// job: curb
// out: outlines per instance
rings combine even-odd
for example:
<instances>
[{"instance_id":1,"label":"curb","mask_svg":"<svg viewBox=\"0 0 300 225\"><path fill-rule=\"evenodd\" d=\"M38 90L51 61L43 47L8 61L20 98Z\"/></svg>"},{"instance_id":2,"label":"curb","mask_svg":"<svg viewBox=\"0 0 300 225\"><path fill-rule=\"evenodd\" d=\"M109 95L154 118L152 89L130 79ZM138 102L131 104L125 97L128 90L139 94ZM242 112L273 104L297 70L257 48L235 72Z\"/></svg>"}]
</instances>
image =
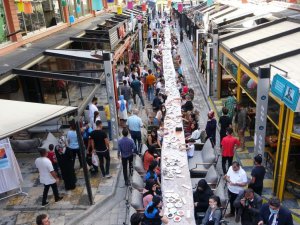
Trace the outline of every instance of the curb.
<instances>
[{"instance_id":1,"label":"curb","mask_svg":"<svg viewBox=\"0 0 300 225\"><path fill-rule=\"evenodd\" d=\"M119 163L120 166L119 167L117 172L117 176L115 180L113 185L112 192L108 195L102 200L89 207L87 210L77 216L73 217L73 219L64 224L68 225L79 224L80 222L91 214L95 212L100 206L108 201L115 195L117 187L117 185L119 181L122 168L121 164Z\"/></svg>"}]
</instances>

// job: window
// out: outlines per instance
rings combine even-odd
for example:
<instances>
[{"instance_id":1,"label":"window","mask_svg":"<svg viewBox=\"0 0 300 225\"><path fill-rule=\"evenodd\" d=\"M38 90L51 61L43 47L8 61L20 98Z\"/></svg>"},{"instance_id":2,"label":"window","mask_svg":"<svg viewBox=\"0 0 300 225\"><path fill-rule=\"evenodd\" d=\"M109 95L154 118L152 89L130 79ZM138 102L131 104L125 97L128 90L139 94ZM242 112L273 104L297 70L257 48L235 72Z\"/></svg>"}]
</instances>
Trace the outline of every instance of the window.
<instances>
[{"instance_id":1,"label":"window","mask_svg":"<svg viewBox=\"0 0 300 225\"><path fill-rule=\"evenodd\" d=\"M268 115L272 120L275 124L279 125L279 120L280 106L273 98L269 96L268 101L268 111L267 113Z\"/></svg>"},{"instance_id":2,"label":"window","mask_svg":"<svg viewBox=\"0 0 300 225\"><path fill-rule=\"evenodd\" d=\"M234 77L236 80L237 78L237 72L238 68L237 67L229 58L225 56L226 55L222 53L221 52L219 61L222 66L226 69L228 73Z\"/></svg>"},{"instance_id":3,"label":"window","mask_svg":"<svg viewBox=\"0 0 300 225\"><path fill-rule=\"evenodd\" d=\"M0 47L1 45L1 44L6 42L10 40L7 38L8 32L9 34L8 29L6 21L5 8L4 10L3 0L0 0Z\"/></svg>"},{"instance_id":4,"label":"window","mask_svg":"<svg viewBox=\"0 0 300 225\"><path fill-rule=\"evenodd\" d=\"M253 101L256 101L257 95L257 83L252 79L247 74L242 71L241 80L241 85L246 92L255 100Z\"/></svg>"},{"instance_id":5,"label":"window","mask_svg":"<svg viewBox=\"0 0 300 225\"><path fill-rule=\"evenodd\" d=\"M44 28L54 26L58 24L56 23L62 22L62 16L61 7L58 0L46 0L44 1L25 1L27 2L17 1L16 3L18 10L18 17L23 36L27 35L28 33L38 31Z\"/></svg>"}]
</instances>

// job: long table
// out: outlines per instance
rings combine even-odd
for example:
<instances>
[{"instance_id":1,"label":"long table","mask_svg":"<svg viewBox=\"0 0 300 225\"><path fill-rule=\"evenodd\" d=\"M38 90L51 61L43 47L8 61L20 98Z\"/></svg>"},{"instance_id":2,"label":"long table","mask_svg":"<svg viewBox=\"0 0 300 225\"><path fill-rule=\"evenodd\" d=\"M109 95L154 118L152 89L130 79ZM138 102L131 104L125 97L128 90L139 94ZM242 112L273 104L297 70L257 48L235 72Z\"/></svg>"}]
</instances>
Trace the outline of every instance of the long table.
<instances>
[{"instance_id":1,"label":"long table","mask_svg":"<svg viewBox=\"0 0 300 225\"><path fill-rule=\"evenodd\" d=\"M161 153L162 159L161 161L162 177L161 181L164 204L164 214L169 217L169 224L174 224L195 225L192 183L191 182L186 150L185 140L183 128L181 108L181 98L176 83L176 74L172 58L171 49L171 36L170 29L168 26L164 28L164 33L165 41L162 52L163 58L163 67L165 83L165 91L168 97L165 103L166 109L166 115L164 121L164 131L165 133ZM181 215L179 221L174 221L177 214Z\"/></svg>"}]
</instances>

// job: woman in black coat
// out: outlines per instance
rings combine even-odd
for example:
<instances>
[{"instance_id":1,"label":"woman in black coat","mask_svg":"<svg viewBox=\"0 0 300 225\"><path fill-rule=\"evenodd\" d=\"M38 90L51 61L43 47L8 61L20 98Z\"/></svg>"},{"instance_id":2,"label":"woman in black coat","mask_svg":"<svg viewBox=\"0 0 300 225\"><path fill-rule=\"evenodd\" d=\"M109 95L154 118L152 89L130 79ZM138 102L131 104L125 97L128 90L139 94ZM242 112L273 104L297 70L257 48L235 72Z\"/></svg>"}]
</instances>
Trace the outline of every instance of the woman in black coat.
<instances>
[{"instance_id":1,"label":"woman in black coat","mask_svg":"<svg viewBox=\"0 0 300 225\"><path fill-rule=\"evenodd\" d=\"M198 212L206 212L209 206L209 199L213 194L212 190L211 189L207 183L205 179L201 179L200 181L199 179L198 185L196 190L193 194L194 204L195 210L195 214Z\"/></svg>"}]
</instances>

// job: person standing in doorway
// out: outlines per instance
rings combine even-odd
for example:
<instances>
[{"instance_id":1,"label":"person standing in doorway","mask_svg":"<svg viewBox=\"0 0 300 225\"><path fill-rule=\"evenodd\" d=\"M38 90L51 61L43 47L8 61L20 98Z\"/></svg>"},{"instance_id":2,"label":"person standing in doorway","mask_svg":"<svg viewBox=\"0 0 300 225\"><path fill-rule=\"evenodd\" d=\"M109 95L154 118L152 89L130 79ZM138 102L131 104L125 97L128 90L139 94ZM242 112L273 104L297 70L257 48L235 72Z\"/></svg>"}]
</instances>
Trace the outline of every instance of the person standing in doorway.
<instances>
[{"instance_id":1,"label":"person standing in doorway","mask_svg":"<svg viewBox=\"0 0 300 225\"><path fill-rule=\"evenodd\" d=\"M254 191L256 193L261 196L262 194L263 187L263 183L264 177L266 173L265 167L262 164L262 156L263 155L259 154L254 157L254 167L252 170L251 175L252 177L249 186L250 189L251 187Z\"/></svg>"},{"instance_id":2,"label":"person standing in doorway","mask_svg":"<svg viewBox=\"0 0 300 225\"><path fill-rule=\"evenodd\" d=\"M106 133L102 130L102 122L98 120L96 123L96 129L93 131L92 132L90 138L92 139L92 143L91 141L93 151L95 151L99 158L100 169L102 173L103 177L110 178L111 178L110 173L109 175L110 163L110 157L109 140ZM105 165L105 169L104 166L104 158L106 162Z\"/></svg>"},{"instance_id":3,"label":"person standing in doorway","mask_svg":"<svg viewBox=\"0 0 300 225\"><path fill-rule=\"evenodd\" d=\"M133 140L131 138L127 138L129 133L127 128L122 129L122 133L123 137L118 141L118 158L122 160L123 172L123 173L125 184L127 187L129 185L128 172L128 164L129 166L129 175L132 176L133 168L133 163L132 165L133 159L133 152L135 151L136 147Z\"/></svg>"},{"instance_id":4,"label":"person standing in doorway","mask_svg":"<svg viewBox=\"0 0 300 225\"><path fill-rule=\"evenodd\" d=\"M48 205L47 198L49 189L51 186L55 200L56 203L64 198L60 196L58 191L57 184L59 181L59 179L53 167L51 162L47 157L47 153L46 149L41 149L40 151L39 149L40 155L40 157L35 160L35 164L39 172L39 175L40 183L44 184L44 188L42 202L42 206L44 207Z\"/></svg>"},{"instance_id":5,"label":"person standing in doorway","mask_svg":"<svg viewBox=\"0 0 300 225\"><path fill-rule=\"evenodd\" d=\"M228 168L232 164L234 153L235 148L239 146L240 144L239 140L231 135L233 134L233 128L227 128L227 136L223 138L221 143L222 155L222 169L224 174L228 173L227 172L226 163L228 163Z\"/></svg>"},{"instance_id":6,"label":"person standing in doorway","mask_svg":"<svg viewBox=\"0 0 300 225\"><path fill-rule=\"evenodd\" d=\"M243 104L240 104L239 109L237 120L237 125L239 140L241 145L240 145L242 150L244 150L245 146L245 133L247 126L247 111Z\"/></svg>"},{"instance_id":7,"label":"person standing in doorway","mask_svg":"<svg viewBox=\"0 0 300 225\"><path fill-rule=\"evenodd\" d=\"M232 163L232 166L230 166L227 173L224 178L228 183L228 193L230 205L230 213L229 213L224 217L234 217L235 215L235 208L233 204L239 193L244 190L244 188L247 184L247 175L244 169L242 169L239 163L235 161L235 162Z\"/></svg>"},{"instance_id":8,"label":"person standing in doorway","mask_svg":"<svg viewBox=\"0 0 300 225\"><path fill-rule=\"evenodd\" d=\"M141 118L138 115L138 110L136 109L133 110L133 115L130 116L127 121L127 125L130 132L132 138L136 146L135 152L138 153L142 152L141 151L142 138L141 131L142 126L143 128L143 123Z\"/></svg>"},{"instance_id":9,"label":"person standing in doorway","mask_svg":"<svg viewBox=\"0 0 300 225\"><path fill-rule=\"evenodd\" d=\"M91 126L93 125L94 117L94 113L95 111L99 111L97 107L97 102L98 100L95 96L92 100L92 102L89 106L89 121Z\"/></svg>"}]
</instances>

